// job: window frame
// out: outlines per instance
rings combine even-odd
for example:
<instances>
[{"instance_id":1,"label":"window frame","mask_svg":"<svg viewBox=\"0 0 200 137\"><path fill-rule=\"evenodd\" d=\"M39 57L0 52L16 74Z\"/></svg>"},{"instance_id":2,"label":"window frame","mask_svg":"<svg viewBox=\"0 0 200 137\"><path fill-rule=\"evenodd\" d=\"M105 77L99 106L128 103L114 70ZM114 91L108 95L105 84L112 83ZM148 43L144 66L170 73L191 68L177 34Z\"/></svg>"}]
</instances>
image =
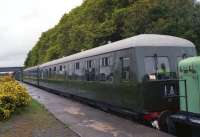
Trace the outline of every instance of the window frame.
<instances>
[{"instance_id":1,"label":"window frame","mask_svg":"<svg viewBox=\"0 0 200 137\"><path fill-rule=\"evenodd\" d=\"M57 71L57 67L55 66L53 70L54 70L55 73Z\"/></svg>"},{"instance_id":2,"label":"window frame","mask_svg":"<svg viewBox=\"0 0 200 137\"><path fill-rule=\"evenodd\" d=\"M86 67L87 69L91 69L92 67L93 60L91 59L92 60L87 60L86 63Z\"/></svg>"},{"instance_id":3,"label":"window frame","mask_svg":"<svg viewBox=\"0 0 200 137\"><path fill-rule=\"evenodd\" d=\"M80 68L80 62L76 62L75 65L75 70L79 70Z\"/></svg>"},{"instance_id":4,"label":"window frame","mask_svg":"<svg viewBox=\"0 0 200 137\"><path fill-rule=\"evenodd\" d=\"M108 67L110 65L109 61L109 57L102 57L101 60L101 66L104 67Z\"/></svg>"},{"instance_id":5,"label":"window frame","mask_svg":"<svg viewBox=\"0 0 200 137\"><path fill-rule=\"evenodd\" d=\"M59 71L63 71L63 66L61 64L59 67Z\"/></svg>"},{"instance_id":6,"label":"window frame","mask_svg":"<svg viewBox=\"0 0 200 137\"><path fill-rule=\"evenodd\" d=\"M169 56L157 56L156 54L153 56L145 56L144 58L144 62L145 74L149 74L149 72L147 72L146 62L145 59L150 58L154 59L153 60L153 62L155 70L153 71L156 71L150 74L154 74L158 73L159 67L159 58L166 58L168 62L168 68L167 68L169 72L171 71L170 60Z\"/></svg>"},{"instance_id":7,"label":"window frame","mask_svg":"<svg viewBox=\"0 0 200 137\"><path fill-rule=\"evenodd\" d=\"M128 81L132 78L130 78L130 73L131 69L130 71L131 63L130 62L131 58L126 56L122 56L124 57L120 57L121 63L121 70L122 68L121 72L122 70L121 75L121 79L124 81ZM126 66L124 66L125 62L124 64L125 60L128 60L128 65ZM128 73L128 78L126 74Z\"/></svg>"}]
</instances>

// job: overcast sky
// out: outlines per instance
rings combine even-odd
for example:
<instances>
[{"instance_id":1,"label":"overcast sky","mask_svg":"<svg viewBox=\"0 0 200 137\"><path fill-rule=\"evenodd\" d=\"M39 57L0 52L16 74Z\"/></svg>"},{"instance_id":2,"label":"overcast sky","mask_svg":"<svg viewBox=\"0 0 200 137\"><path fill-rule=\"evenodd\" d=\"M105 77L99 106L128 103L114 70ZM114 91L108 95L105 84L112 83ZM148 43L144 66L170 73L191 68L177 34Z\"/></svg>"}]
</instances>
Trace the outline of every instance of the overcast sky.
<instances>
[{"instance_id":1,"label":"overcast sky","mask_svg":"<svg viewBox=\"0 0 200 137\"><path fill-rule=\"evenodd\" d=\"M15 66L22 66L29 50L34 46L41 34L43 32L47 30L57 24L64 13L69 12L73 8L81 4L82 0L0 0L0 67Z\"/></svg>"}]
</instances>

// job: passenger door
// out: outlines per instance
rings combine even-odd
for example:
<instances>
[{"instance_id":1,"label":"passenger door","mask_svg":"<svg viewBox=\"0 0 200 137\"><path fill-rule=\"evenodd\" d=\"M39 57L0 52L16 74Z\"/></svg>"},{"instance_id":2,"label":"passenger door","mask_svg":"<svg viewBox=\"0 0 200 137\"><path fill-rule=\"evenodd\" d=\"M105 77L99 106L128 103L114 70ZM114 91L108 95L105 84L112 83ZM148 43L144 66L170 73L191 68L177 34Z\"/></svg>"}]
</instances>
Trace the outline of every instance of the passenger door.
<instances>
[{"instance_id":1,"label":"passenger door","mask_svg":"<svg viewBox=\"0 0 200 137\"><path fill-rule=\"evenodd\" d=\"M129 81L130 79L130 58L128 57L122 57L120 58L120 62L121 66L120 64L121 70L121 77L122 81Z\"/></svg>"}]
</instances>

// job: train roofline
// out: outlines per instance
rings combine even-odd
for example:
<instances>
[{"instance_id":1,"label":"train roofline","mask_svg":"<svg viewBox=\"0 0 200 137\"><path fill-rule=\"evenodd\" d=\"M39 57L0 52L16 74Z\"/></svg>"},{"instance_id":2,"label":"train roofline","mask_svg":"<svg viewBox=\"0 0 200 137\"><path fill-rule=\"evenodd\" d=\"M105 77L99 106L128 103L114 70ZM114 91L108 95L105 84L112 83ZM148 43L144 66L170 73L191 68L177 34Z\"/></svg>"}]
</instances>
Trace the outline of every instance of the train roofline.
<instances>
[{"instance_id":1,"label":"train roofline","mask_svg":"<svg viewBox=\"0 0 200 137\"><path fill-rule=\"evenodd\" d=\"M161 46L166 47L191 47L195 48L195 45L191 42L185 39L167 35L151 34L142 34L140 35L139 35L121 40L116 42L111 43L91 49L81 52L65 57L58 59L42 64L38 66L32 67L32 69L36 69L35 68L48 66L58 64L69 61L76 60L89 57L106 53L114 51L116 51L124 49L139 47L157 47ZM24 69L26 70L30 69L28 68L29 69Z\"/></svg>"}]
</instances>

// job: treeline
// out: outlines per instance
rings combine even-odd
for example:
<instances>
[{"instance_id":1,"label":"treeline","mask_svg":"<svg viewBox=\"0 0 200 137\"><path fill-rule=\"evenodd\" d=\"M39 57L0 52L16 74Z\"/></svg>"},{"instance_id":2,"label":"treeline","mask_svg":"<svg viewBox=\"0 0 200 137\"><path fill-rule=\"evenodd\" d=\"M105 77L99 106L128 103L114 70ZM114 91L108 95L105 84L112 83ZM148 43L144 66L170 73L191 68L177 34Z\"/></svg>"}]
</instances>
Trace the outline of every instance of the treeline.
<instances>
[{"instance_id":1,"label":"treeline","mask_svg":"<svg viewBox=\"0 0 200 137\"><path fill-rule=\"evenodd\" d=\"M170 35L181 37L190 40L196 44L199 54L200 52L200 4L192 0L85 0L82 5L72 10L70 13L64 14L59 23L53 28L43 33L39 40L32 50L28 54L27 58L25 62L25 66L28 67L43 63L52 60L78 52L105 44L109 41L113 42L122 39L133 36L138 34L147 33L165 34Z\"/></svg>"}]
</instances>

